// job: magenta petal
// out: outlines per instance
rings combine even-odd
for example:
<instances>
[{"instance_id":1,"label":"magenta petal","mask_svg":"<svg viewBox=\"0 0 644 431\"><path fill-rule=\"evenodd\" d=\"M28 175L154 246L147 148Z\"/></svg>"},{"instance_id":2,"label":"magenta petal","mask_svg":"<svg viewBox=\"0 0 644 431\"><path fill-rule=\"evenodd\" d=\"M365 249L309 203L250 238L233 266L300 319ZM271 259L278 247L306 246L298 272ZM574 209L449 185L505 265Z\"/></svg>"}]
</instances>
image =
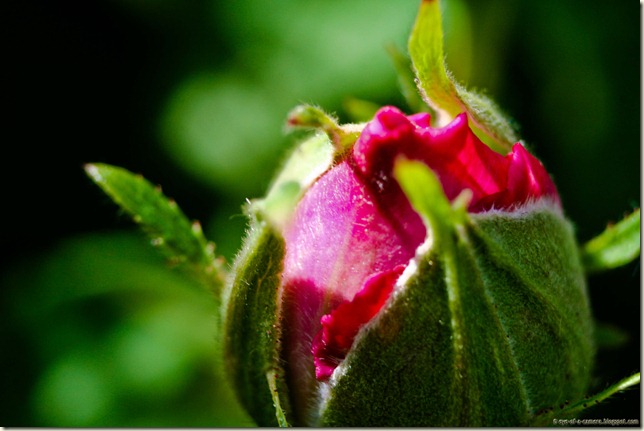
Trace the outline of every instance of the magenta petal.
<instances>
[{"instance_id":1,"label":"magenta petal","mask_svg":"<svg viewBox=\"0 0 644 431\"><path fill-rule=\"evenodd\" d=\"M549 196L559 205L559 197L554 184L542 165L540 161L530 154L522 145L517 143L513 147L513 151L508 157L510 161L507 189L508 189L511 201L515 203L520 203L543 196Z\"/></svg>"},{"instance_id":2,"label":"magenta petal","mask_svg":"<svg viewBox=\"0 0 644 431\"><path fill-rule=\"evenodd\" d=\"M470 208L476 208L479 200L503 191L507 181L507 172L508 162L503 156L491 150L476 137L469 127L466 114L462 114L456 117L453 122L442 128L429 128L429 116L418 114L408 117L395 108L387 107L380 110L372 121L364 129L354 148L353 155L357 166L367 178L385 178L390 175L395 158L400 155L424 162L437 174L449 199L454 199L463 189L470 189L473 194Z\"/></svg>"},{"instance_id":3,"label":"magenta petal","mask_svg":"<svg viewBox=\"0 0 644 431\"><path fill-rule=\"evenodd\" d=\"M422 128L429 128L430 126L431 116L427 113L419 113L408 116L409 120L413 122L417 127Z\"/></svg>"},{"instance_id":4,"label":"magenta petal","mask_svg":"<svg viewBox=\"0 0 644 431\"><path fill-rule=\"evenodd\" d=\"M357 167L366 178L381 180L389 177L396 157L401 156L423 162L435 172L440 180L446 195L450 200L455 198L466 188L472 192L469 210L477 213L491 208L508 209L532 199L548 196L558 203L558 195L555 187L542 165L519 144L515 145L512 153L505 157L492 150L479 139L469 127L467 115L463 113L442 129L429 127L429 116L425 114L416 114L408 117L394 107L386 107L381 109L363 131L354 147L353 156Z\"/></svg>"},{"instance_id":5,"label":"magenta petal","mask_svg":"<svg viewBox=\"0 0 644 431\"><path fill-rule=\"evenodd\" d=\"M312 351L316 368L316 378L321 381L329 378L334 370L344 358L351 347L355 337L362 326L374 317L383 306L389 297L396 281L404 269L405 265L398 265L394 270L378 273L368 278L362 288L351 301L342 303L329 314L325 315L321 318L322 329L317 335L313 343Z\"/></svg>"}]
</instances>

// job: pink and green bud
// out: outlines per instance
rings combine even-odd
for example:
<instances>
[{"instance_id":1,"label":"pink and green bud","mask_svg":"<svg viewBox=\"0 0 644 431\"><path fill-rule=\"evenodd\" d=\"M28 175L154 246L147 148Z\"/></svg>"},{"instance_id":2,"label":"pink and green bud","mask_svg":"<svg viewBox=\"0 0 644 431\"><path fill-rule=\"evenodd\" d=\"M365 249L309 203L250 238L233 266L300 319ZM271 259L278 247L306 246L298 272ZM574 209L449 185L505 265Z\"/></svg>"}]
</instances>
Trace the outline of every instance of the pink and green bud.
<instances>
[{"instance_id":1,"label":"pink and green bud","mask_svg":"<svg viewBox=\"0 0 644 431\"><path fill-rule=\"evenodd\" d=\"M314 128L318 132L299 145L276 178L265 198L249 204L250 230L224 297L224 348L228 370L241 401L258 425L375 426L508 426L546 425L556 408L580 402L586 394L593 360L592 323L579 252L570 223L565 219L557 189L542 164L524 148L494 103L457 85L445 69L439 1L424 0L408 46L422 99L434 110L434 119L424 112L408 116L393 107L382 107L367 124L341 125L316 107L299 107L289 115L288 125ZM559 419L567 412L557 410Z\"/></svg>"},{"instance_id":2,"label":"pink and green bud","mask_svg":"<svg viewBox=\"0 0 644 431\"><path fill-rule=\"evenodd\" d=\"M394 107L384 107L364 127L352 147L329 158L330 141L318 135L305 142L276 181L266 199L250 206L255 218L247 248L238 261L237 278L232 281L226 323L228 358L242 400L259 424L430 426L535 424L552 407L581 398L587 387L591 364L590 316L583 277L571 228L564 218L555 186L541 163L517 143L507 155L498 154L481 142L469 127L467 114L461 114L445 127L431 127L429 114L405 115ZM293 174L298 163L316 168Z\"/></svg>"},{"instance_id":3,"label":"pink and green bud","mask_svg":"<svg viewBox=\"0 0 644 431\"><path fill-rule=\"evenodd\" d=\"M287 307L285 313L291 331L287 336L287 343L292 343L291 351L300 352L313 336L317 378L326 380L340 360L345 356L359 328L370 320L386 301L388 295L376 293L374 289L390 292L402 268L407 265L426 236L425 226L393 176L394 161L401 157L421 161L437 174L448 199L453 200L465 189L471 192L469 212L478 212L491 209L509 210L543 198L559 203L555 187L542 165L519 144L505 157L491 150L476 137L469 128L466 115L461 113L449 126L438 129L430 127L428 113L407 117L395 108L385 106L365 127L350 155L323 175L307 192L296 208L292 221L285 231L286 255L283 277ZM322 331L318 319L302 322L298 315L318 316L329 312L322 319ZM304 375L297 378L304 383L308 377ZM292 362L302 359L294 356Z\"/></svg>"}]
</instances>

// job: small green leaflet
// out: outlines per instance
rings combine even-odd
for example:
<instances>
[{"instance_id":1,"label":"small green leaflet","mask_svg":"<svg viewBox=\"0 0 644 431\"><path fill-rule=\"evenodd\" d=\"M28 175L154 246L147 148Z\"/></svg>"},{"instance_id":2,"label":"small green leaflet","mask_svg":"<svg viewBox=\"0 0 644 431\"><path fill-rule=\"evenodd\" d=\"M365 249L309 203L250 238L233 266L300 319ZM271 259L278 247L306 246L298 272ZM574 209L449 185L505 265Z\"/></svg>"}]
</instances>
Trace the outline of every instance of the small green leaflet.
<instances>
[{"instance_id":1,"label":"small green leaflet","mask_svg":"<svg viewBox=\"0 0 644 431\"><path fill-rule=\"evenodd\" d=\"M340 125L337 120L318 107L310 105L304 104L296 107L287 115L287 126L294 128L308 128L320 130L326 133L331 140L337 153L343 153L351 148L361 133L363 126L358 124L348 124Z\"/></svg>"},{"instance_id":2,"label":"small green leaflet","mask_svg":"<svg viewBox=\"0 0 644 431\"><path fill-rule=\"evenodd\" d=\"M160 188L154 186L140 175L136 175L120 167L97 163L85 165L85 171L94 182L117 204L133 218L152 239L152 244L158 247L171 262L186 269L200 281L208 286L219 297L226 276L222 260L215 257L213 244L207 241L198 222L190 222L175 202L164 196Z\"/></svg>"},{"instance_id":3,"label":"small green leaflet","mask_svg":"<svg viewBox=\"0 0 644 431\"><path fill-rule=\"evenodd\" d=\"M473 123L473 129L480 139L496 151L506 153L518 139L509 121L501 112L494 102L483 95L468 91L456 82L447 69L445 64L443 46L443 35L439 0L424 0L421 4L417 19L411 34L408 47L417 79L417 83L424 100L435 112L434 122L438 126L443 126L460 113L466 111Z\"/></svg>"},{"instance_id":4,"label":"small green leaflet","mask_svg":"<svg viewBox=\"0 0 644 431\"><path fill-rule=\"evenodd\" d=\"M538 426L545 426L558 423L555 419L563 417L576 417L584 411L591 408L614 395L618 393L632 388L640 383L640 374L639 372L625 378L602 391L570 405L563 405L549 411L538 417L533 425Z\"/></svg>"},{"instance_id":5,"label":"small green leaflet","mask_svg":"<svg viewBox=\"0 0 644 431\"><path fill-rule=\"evenodd\" d=\"M619 267L632 261L640 255L640 210L638 209L618 223L609 227L602 233L585 244L582 248L582 257L585 268L588 273L595 273Z\"/></svg>"}]
</instances>

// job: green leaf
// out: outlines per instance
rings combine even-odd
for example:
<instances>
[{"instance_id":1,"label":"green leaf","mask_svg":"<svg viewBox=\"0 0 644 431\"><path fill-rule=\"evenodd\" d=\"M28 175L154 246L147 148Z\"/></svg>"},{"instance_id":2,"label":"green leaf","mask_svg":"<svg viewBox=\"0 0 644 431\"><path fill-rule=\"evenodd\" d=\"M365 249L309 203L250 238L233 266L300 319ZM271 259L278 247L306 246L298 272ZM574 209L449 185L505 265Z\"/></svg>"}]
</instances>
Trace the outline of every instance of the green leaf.
<instances>
[{"instance_id":1,"label":"green leaf","mask_svg":"<svg viewBox=\"0 0 644 431\"><path fill-rule=\"evenodd\" d=\"M421 4L415 25L409 40L409 51L417 78L417 83L424 100L435 112L436 117L434 121L436 125L441 126L448 124L455 116L465 111L469 114L469 118L473 123L473 130L484 142L497 151L505 153L509 151L518 138L511 125L493 101L483 95L467 90L456 82L446 67L444 58L443 43L443 35L439 0L424 0Z\"/></svg>"},{"instance_id":2,"label":"green leaf","mask_svg":"<svg viewBox=\"0 0 644 431\"><path fill-rule=\"evenodd\" d=\"M559 425L575 425L575 423L568 420L560 420L563 418L576 417L581 413L593 407L616 394L631 388L636 385L640 384L640 373L638 372L626 378L598 393L592 396L586 397L582 400L572 403L564 403L547 410L535 419L534 426Z\"/></svg>"},{"instance_id":3,"label":"green leaf","mask_svg":"<svg viewBox=\"0 0 644 431\"><path fill-rule=\"evenodd\" d=\"M586 393L592 368L593 344L590 310L577 248L570 226L557 211L542 205L512 213L498 211L480 214L466 214L466 199L461 198L450 204L435 177L427 167L417 162L400 161L395 164L395 175L413 206L426 221L428 240L417 251L416 257L398 281L389 303L358 335L352 348L329 382L328 397L322 406L320 426L527 426L533 423L541 411L563 403L580 401Z\"/></svg>"},{"instance_id":4,"label":"green leaf","mask_svg":"<svg viewBox=\"0 0 644 431\"><path fill-rule=\"evenodd\" d=\"M235 276L225 290L223 299L224 349L226 368L241 402L259 426L287 426L290 409L284 371L280 361L281 337L279 322L279 305L282 264L285 251L284 241L272 228L268 223L251 219L251 227L241 252L237 259L233 269Z\"/></svg>"},{"instance_id":5,"label":"green leaf","mask_svg":"<svg viewBox=\"0 0 644 431\"><path fill-rule=\"evenodd\" d=\"M640 210L638 209L618 223L607 228L603 233L586 243L582 249L582 256L584 265L588 273L592 273L599 272L619 267L632 261L640 255Z\"/></svg>"},{"instance_id":6,"label":"green leaf","mask_svg":"<svg viewBox=\"0 0 644 431\"><path fill-rule=\"evenodd\" d=\"M159 248L171 262L186 269L199 280L211 288L218 299L226 276L222 261L214 256L214 245L207 241L198 222L190 222L175 202L165 197L159 187L155 187L140 175L136 175L122 168L105 164L86 164L85 170L92 180L117 204L130 215L152 239L152 244Z\"/></svg>"}]
</instances>

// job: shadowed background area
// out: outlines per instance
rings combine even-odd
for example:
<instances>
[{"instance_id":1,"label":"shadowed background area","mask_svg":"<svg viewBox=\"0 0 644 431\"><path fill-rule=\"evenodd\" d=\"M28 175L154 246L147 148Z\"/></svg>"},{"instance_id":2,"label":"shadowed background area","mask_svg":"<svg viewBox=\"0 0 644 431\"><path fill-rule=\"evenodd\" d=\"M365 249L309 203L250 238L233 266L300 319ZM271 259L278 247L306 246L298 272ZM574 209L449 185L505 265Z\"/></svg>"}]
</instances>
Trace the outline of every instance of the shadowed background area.
<instances>
[{"instance_id":1,"label":"shadowed background area","mask_svg":"<svg viewBox=\"0 0 644 431\"><path fill-rule=\"evenodd\" d=\"M419 1L239 0L233 2L161 0L28 1L5 4L3 35L7 43L5 59L9 134L2 172L3 212L0 239L4 253L0 265L2 337L2 425L11 426L117 427L122 426L243 426L252 424L227 387L214 341L216 308L209 294L171 270L133 225L85 175L81 166L87 162L112 163L144 175L177 201L187 215L202 222L207 237L217 243L218 251L232 261L246 226L241 208L246 198L260 197L293 140L282 133L285 116L298 102L314 103L348 121L348 108L356 99L406 108L386 46L390 43L404 51ZM568 216L574 221L580 241L587 240L640 204L640 9L632 2L550 0L532 3L519 0L449 0L444 3L447 61L459 82L487 91L517 122L521 136L555 178ZM602 323L603 348L598 355L595 384L597 390L640 369L640 265L636 262L615 271L590 278L589 289L596 319ZM639 419L639 387L589 411L588 418Z\"/></svg>"}]
</instances>

